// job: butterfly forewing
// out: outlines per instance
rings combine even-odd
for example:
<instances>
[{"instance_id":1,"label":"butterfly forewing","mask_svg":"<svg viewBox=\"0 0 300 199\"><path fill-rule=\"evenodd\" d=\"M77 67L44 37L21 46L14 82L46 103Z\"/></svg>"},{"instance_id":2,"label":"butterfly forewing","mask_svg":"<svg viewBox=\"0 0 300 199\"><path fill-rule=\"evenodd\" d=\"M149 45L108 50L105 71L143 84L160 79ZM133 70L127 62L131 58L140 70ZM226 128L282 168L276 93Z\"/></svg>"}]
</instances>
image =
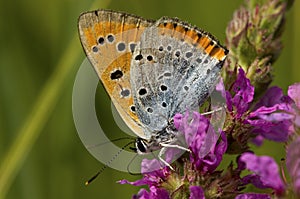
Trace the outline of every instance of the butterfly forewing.
<instances>
[{"instance_id":1,"label":"butterfly forewing","mask_svg":"<svg viewBox=\"0 0 300 199\"><path fill-rule=\"evenodd\" d=\"M79 32L82 45L88 58L92 64L111 99L113 103L125 122L135 133L141 137L144 137L143 129L143 125L139 120L136 114L135 109L130 82L130 65L133 52L138 42L143 31L154 23L153 21L143 19L139 17L119 12L104 10L98 10L84 13L80 16L78 24Z\"/></svg>"}]
</instances>

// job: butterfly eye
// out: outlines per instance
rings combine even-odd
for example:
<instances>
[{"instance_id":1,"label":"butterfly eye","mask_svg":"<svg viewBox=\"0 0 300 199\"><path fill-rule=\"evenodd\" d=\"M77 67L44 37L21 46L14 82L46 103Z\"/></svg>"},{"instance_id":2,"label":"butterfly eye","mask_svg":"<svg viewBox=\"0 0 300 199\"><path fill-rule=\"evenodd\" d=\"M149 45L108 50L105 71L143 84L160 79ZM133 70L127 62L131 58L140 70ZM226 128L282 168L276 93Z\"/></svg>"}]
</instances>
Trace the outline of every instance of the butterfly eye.
<instances>
[{"instance_id":1,"label":"butterfly eye","mask_svg":"<svg viewBox=\"0 0 300 199\"><path fill-rule=\"evenodd\" d=\"M189 89L189 87L188 86L184 86L184 88L187 92Z\"/></svg>"},{"instance_id":2,"label":"butterfly eye","mask_svg":"<svg viewBox=\"0 0 300 199\"><path fill-rule=\"evenodd\" d=\"M167 107L167 103L166 102L162 102L162 107Z\"/></svg>"},{"instance_id":3,"label":"butterfly eye","mask_svg":"<svg viewBox=\"0 0 300 199\"><path fill-rule=\"evenodd\" d=\"M137 148L139 152L145 153L146 151L146 145L144 141L142 140L144 139L138 138L136 141L136 148Z\"/></svg>"},{"instance_id":4,"label":"butterfly eye","mask_svg":"<svg viewBox=\"0 0 300 199\"><path fill-rule=\"evenodd\" d=\"M163 46L160 46L158 50L161 51L163 51Z\"/></svg>"}]
</instances>

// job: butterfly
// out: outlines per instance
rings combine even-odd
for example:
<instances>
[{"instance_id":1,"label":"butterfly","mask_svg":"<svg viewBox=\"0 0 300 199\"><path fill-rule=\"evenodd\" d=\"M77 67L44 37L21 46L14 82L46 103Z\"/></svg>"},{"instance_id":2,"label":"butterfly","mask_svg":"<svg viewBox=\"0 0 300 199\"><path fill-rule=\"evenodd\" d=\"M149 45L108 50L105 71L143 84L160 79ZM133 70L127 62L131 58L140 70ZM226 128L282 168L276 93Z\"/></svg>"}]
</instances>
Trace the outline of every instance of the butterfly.
<instances>
[{"instance_id":1,"label":"butterfly","mask_svg":"<svg viewBox=\"0 0 300 199\"><path fill-rule=\"evenodd\" d=\"M209 96L216 84L228 50L223 46L209 33L176 18L163 17L158 20L149 20L130 14L108 10L96 10L81 14L78 21L78 26L81 43L88 58L121 117L131 130L138 136L135 143L137 153L144 154L161 149L159 157L164 153L166 148L173 147L185 150L185 148L174 144L177 140L179 133L173 123L173 118L176 113L183 113L188 110L197 110ZM160 158L162 162L169 166L168 162Z\"/></svg>"}]
</instances>

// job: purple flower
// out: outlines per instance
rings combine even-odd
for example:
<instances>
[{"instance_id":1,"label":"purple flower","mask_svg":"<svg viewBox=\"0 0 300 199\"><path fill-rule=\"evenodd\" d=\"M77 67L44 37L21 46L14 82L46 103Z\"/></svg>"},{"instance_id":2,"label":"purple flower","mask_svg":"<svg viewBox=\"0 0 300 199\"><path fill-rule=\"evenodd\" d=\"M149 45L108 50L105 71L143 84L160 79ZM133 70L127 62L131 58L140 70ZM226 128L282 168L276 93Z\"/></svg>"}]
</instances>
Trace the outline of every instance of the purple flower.
<instances>
[{"instance_id":1,"label":"purple flower","mask_svg":"<svg viewBox=\"0 0 300 199\"><path fill-rule=\"evenodd\" d=\"M291 138L291 142L287 147L286 163L287 169L291 177L292 183L293 188L296 195L300 197L300 146L299 148L300 142L300 137L298 133L297 135L297 131L299 131L300 123L300 83L295 83L297 84L290 85L288 90L288 94L294 102L293 110L295 129L293 129L294 134Z\"/></svg>"},{"instance_id":2,"label":"purple flower","mask_svg":"<svg viewBox=\"0 0 300 199\"><path fill-rule=\"evenodd\" d=\"M202 188L198 186L191 186L189 187L190 191L190 195L189 199L205 199L204 192Z\"/></svg>"},{"instance_id":3,"label":"purple flower","mask_svg":"<svg viewBox=\"0 0 300 199\"><path fill-rule=\"evenodd\" d=\"M271 197L267 194L250 193L249 193L245 193L247 194L241 194L235 197L235 199L271 199Z\"/></svg>"},{"instance_id":4,"label":"purple flower","mask_svg":"<svg viewBox=\"0 0 300 199\"><path fill-rule=\"evenodd\" d=\"M170 199L168 192L166 190L157 188L155 186L151 186L150 188L150 192L146 191L148 190L142 189L138 192L139 193L135 195L131 198L134 199Z\"/></svg>"},{"instance_id":5,"label":"purple flower","mask_svg":"<svg viewBox=\"0 0 300 199\"><path fill-rule=\"evenodd\" d=\"M276 194L280 195L285 191L285 187L283 182L280 177L278 165L276 163L273 158L266 156L257 156L254 154L247 152L243 154L242 154L239 160L240 162L245 164L244 166L249 170L253 172L253 174L248 175L243 178L244 183L246 184L251 183L257 187L260 188L272 188L275 192Z\"/></svg>"},{"instance_id":6,"label":"purple flower","mask_svg":"<svg viewBox=\"0 0 300 199\"><path fill-rule=\"evenodd\" d=\"M238 76L233 86L233 91L235 92L235 96L232 97L234 98L229 97L230 96L229 92L228 95L229 99L227 102L229 105L229 107L232 107L232 104L235 108L236 106L236 116L237 118L241 118L244 113L249 109L250 104L253 100L254 94L254 88L251 84L249 79L246 78L245 73L242 68L241 69L240 67Z\"/></svg>"},{"instance_id":7,"label":"purple flower","mask_svg":"<svg viewBox=\"0 0 300 199\"><path fill-rule=\"evenodd\" d=\"M287 152L286 163L287 169L290 175L292 180L293 188L296 194L298 194L299 197L300 195L300 146L300 137L297 137L293 142L288 145Z\"/></svg>"},{"instance_id":8,"label":"purple flower","mask_svg":"<svg viewBox=\"0 0 300 199\"><path fill-rule=\"evenodd\" d=\"M297 107L300 108L300 83L296 83L294 84L290 86L289 85L288 92L288 96L291 97L294 101Z\"/></svg>"},{"instance_id":9,"label":"purple flower","mask_svg":"<svg viewBox=\"0 0 300 199\"><path fill-rule=\"evenodd\" d=\"M220 163L225 152L227 148L227 139L225 133L221 131L221 140L217 145L217 141L219 138L219 134L217 134L207 118L197 112L193 112L193 116L191 119L191 124L189 121L190 114L188 111L185 115L177 114L174 117L174 124L176 128L184 134L187 143L189 148L192 152L190 155L190 160L193 165L199 170L203 172L211 172L215 170Z\"/></svg>"},{"instance_id":10,"label":"purple flower","mask_svg":"<svg viewBox=\"0 0 300 199\"><path fill-rule=\"evenodd\" d=\"M143 174L143 178L134 182L130 182L124 179L124 180L117 181L121 184L130 184L136 186L148 185L149 186L159 186L160 184L161 183L165 181L166 179L170 174L170 170L168 167L164 167L164 168L154 171L146 173ZM156 161L155 159L152 161Z\"/></svg>"},{"instance_id":11,"label":"purple flower","mask_svg":"<svg viewBox=\"0 0 300 199\"><path fill-rule=\"evenodd\" d=\"M297 83L290 86L289 85L288 91L288 95L294 102L294 108L294 124L298 127L300 127L300 83Z\"/></svg>"},{"instance_id":12,"label":"purple flower","mask_svg":"<svg viewBox=\"0 0 300 199\"><path fill-rule=\"evenodd\" d=\"M148 185L150 191L148 192L147 190L143 189L140 190L139 193L133 196L134 199L161 199L159 198L166 199L170 199L168 191L160 187L163 182L166 181L167 178L170 174L170 170L168 167L164 167L164 168L154 171L146 173L143 174L143 178L134 182L130 182L126 180L122 180L118 181L118 183L123 184L130 184L136 186ZM157 160L152 160L155 161Z\"/></svg>"},{"instance_id":13,"label":"purple flower","mask_svg":"<svg viewBox=\"0 0 300 199\"><path fill-rule=\"evenodd\" d=\"M291 106L292 101L289 96L285 96L280 88L276 87L271 87L264 95L257 104L253 105L254 93L254 87L250 84L250 80L246 78L245 72L240 67L238 76L233 86L233 91L234 93L233 98L227 90L226 95L227 107L233 118L233 120L239 121L243 125L250 125L251 129L247 132L251 134L249 137L258 136L255 140L255 143L261 143L263 140L263 138L279 142L283 142L286 141L291 131L290 131L292 123Z\"/></svg>"}]
</instances>

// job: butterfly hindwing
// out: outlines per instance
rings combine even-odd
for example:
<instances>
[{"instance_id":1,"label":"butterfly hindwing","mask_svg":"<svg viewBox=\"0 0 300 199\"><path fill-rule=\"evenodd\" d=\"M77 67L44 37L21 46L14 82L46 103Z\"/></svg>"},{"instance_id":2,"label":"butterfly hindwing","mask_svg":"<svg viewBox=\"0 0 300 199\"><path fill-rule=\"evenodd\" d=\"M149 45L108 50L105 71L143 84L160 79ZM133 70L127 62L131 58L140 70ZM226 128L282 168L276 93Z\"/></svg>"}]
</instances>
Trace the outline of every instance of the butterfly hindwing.
<instances>
[{"instance_id":1,"label":"butterfly hindwing","mask_svg":"<svg viewBox=\"0 0 300 199\"><path fill-rule=\"evenodd\" d=\"M132 89L137 90L134 94L134 98L137 108L137 114L148 129L161 130L176 113L183 113L187 110L195 110L201 105L211 92L217 82L219 72L227 52L211 35L177 19L163 17L152 26L146 29L141 37L141 41L134 53L131 65L131 81Z\"/></svg>"}]
</instances>

